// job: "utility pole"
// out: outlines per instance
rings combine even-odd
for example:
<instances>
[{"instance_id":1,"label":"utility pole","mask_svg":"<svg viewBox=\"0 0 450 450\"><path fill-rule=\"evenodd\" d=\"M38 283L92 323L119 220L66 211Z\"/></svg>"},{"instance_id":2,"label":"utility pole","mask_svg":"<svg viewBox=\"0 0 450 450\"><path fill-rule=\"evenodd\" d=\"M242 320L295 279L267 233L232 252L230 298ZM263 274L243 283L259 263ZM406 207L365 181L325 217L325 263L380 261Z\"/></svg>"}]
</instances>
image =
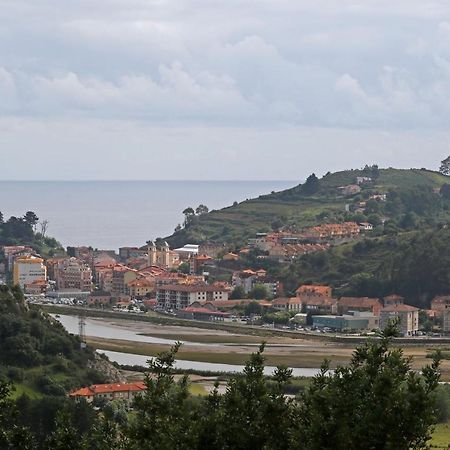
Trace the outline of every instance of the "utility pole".
<instances>
[{"instance_id":1,"label":"utility pole","mask_svg":"<svg viewBox=\"0 0 450 450\"><path fill-rule=\"evenodd\" d=\"M86 324L85 313L83 310L79 315L79 330L80 346L81 350L86 348L86 339L85 330Z\"/></svg>"}]
</instances>

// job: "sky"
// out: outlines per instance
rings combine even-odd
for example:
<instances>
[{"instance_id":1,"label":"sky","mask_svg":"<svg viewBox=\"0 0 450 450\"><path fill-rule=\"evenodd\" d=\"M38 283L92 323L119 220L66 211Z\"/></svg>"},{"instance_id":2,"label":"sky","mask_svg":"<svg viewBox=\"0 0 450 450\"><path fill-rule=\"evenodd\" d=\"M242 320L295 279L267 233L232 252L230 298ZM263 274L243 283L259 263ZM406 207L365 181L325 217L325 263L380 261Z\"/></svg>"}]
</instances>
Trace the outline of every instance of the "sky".
<instances>
[{"instance_id":1,"label":"sky","mask_svg":"<svg viewBox=\"0 0 450 450\"><path fill-rule=\"evenodd\" d=\"M301 180L313 172L318 174L376 163L383 167L425 167L437 170L440 161L450 154L450 1L417 0L95 0L0 0L0 179L182 179L246 179Z\"/></svg>"}]
</instances>

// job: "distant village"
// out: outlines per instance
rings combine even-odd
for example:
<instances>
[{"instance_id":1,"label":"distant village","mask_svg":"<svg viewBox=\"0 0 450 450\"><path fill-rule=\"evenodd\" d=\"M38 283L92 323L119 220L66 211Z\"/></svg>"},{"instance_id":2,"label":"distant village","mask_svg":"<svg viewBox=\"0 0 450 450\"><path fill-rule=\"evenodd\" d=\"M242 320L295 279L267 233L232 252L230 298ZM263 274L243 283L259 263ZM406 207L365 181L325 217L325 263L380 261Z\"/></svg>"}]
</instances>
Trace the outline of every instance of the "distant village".
<instances>
[{"instance_id":1,"label":"distant village","mask_svg":"<svg viewBox=\"0 0 450 450\"><path fill-rule=\"evenodd\" d=\"M404 336L420 336L419 309L406 303L404 298L394 292L383 298L353 297L337 297L330 286L299 285L293 297L287 297L282 282L269 276L266 270L253 267L242 267L249 254L283 264L292 262L298 256L325 250L334 245L351 241L374 232L374 223L349 221L341 223L325 223L295 231L281 230L256 234L239 251L234 247L219 243L189 244L173 249L164 240L150 241L140 247L123 247L118 250L97 250L90 247L68 247L64 254L44 259L29 246L3 246L4 262L0 264L0 279L5 278L20 286L30 300L142 314L150 310L186 319L214 321L237 321L265 326L280 326L310 331L328 332L367 333L382 329L393 319L398 320L400 333ZM440 324L440 334L450 334L450 296L443 295L433 298L430 309L421 311L421 318ZM372 193L366 201L351 199L345 206L346 211L356 213L365 211L368 202L386 202L386 193ZM354 196L373 180L369 177L356 177L355 183L337 188L338 193L345 198ZM286 314L278 321L280 312Z\"/></svg>"},{"instance_id":2,"label":"distant village","mask_svg":"<svg viewBox=\"0 0 450 450\"><path fill-rule=\"evenodd\" d=\"M265 252L268 258L285 260L297 255L324 249L335 239L352 239L360 233L369 231L364 224L343 223L316 226L297 234L281 232L261 233L249 240L248 246L236 253L228 252L223 244L186 245L182 248L170 249L166 241L157 246L152 240L142 247L122 247L117 254L114 250L96 250L86 247L68 247L66 255L45 260L27 246L3 246L5 262L1 270L12 277L12 282L20 286L31 301L41 301L129 312L139 314L152 310L186 319L214 321L237 321L272 326L261 319L272 316L266 312L287 312L290 318L285 327L326 332L369 332L384 328L391 319L399 320L399 330L403 336L419 336L419 309L406 304L404 299L394 293L382 299L346 297L334 298L331 286L299 285L294 297L285 297L282 283L269 277L265 270L244 269L231 271L229 281L208 282L209 272L219 264L231 266L254 247ZM450 333L450 296L439 296L432 300L430 309L424 311L428 318L441 318L443 333ZM264 298L251 294L259 291L264 293ZM303 243L306 235L314 243ZM240 293L242 298L236 298L235 293Z\"/></svg>"}]
</instances>

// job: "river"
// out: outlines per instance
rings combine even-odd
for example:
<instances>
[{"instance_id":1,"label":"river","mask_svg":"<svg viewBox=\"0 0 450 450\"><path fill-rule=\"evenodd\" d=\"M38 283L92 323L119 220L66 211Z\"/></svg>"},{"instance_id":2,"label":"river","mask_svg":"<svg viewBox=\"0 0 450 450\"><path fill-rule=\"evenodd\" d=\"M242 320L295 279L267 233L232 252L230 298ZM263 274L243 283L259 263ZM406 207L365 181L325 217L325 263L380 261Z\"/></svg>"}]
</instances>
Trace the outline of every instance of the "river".
<instances>
[{"instance_id":1,"label":"river","mask_svg":"<svg viewBox=\"0 0 450 450\"><path fill-rule=\"evenodd\" d=\"M102 319L93 319L85 318L85 334L90 337L97 338L121 340L159 344L173 345L175 340L142 335L126 326L106 321ZM181 369L188 369L204 371L231 372L243 372L244 366L238 365L182 360L175 360L175 367ZM108 356L110 360L125 365L131 365L146 366L147 362L150 357L131 353L125 353L98 349L99 353L103 353ZM57 318L70 334L78 334L79 330L79 320L77 316L63 315L59 315ZM320 369L308 368L293 368L293 376L299 376L312 377L318 373ZM222 346L227 344L198 343L190 341L182 341L184 345L207 346ZM265 366L265 373L269 376L276 368L272 366Z\"/></svg>"}]
</instances>

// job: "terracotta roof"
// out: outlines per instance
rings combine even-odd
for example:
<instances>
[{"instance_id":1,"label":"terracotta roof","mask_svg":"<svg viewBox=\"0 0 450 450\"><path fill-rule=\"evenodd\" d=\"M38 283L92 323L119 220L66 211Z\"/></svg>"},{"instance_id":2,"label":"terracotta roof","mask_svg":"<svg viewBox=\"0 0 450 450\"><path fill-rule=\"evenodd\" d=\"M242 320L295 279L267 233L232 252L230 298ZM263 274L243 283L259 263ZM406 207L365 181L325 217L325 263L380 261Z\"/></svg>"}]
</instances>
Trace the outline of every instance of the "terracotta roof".
<instances>
[{"instance_id":1,"label":"terracotta roof","mask_svg":"<svg viewBox=\"0 0 450 450\"><path fill-rule=\"evenodd\" d=\"M146 389L145 383L141 382L134 382L136 383L116 384L100 384L92 385L89 387L85 387L75 391L72 391L69 395L72 397L77 397L81 396L84 397L93 396L99 394L104 394L120 392L137 392L142 391Z\"/></svg>"},{"instance_id":2,"label":"terracotta roof","mask_svg":"<svg viewBox=\"0 0 450 450\"><path fill-rule=\"evenodd\" d=\"M272 301L272 305L277 305L294 304L301 304L302 302L303 301L299 298L297 297L294 297L290 298L277 298L273 300Z\"/></svg>"},{"instance_id":3,"label":"terracotta roof","mask_svg":"<svg viewBox=\"0 0 450 450\"><path fill-rule=\"evenodd\" d=\"M200 255L195 257L195 260L199 261L206 260L212 260L213 258L207 255Z\"/></svg>"},{"instance_id":4,"label":"terracotta roof","mask_svg":"<svg viewBox=\"0 0 450 450\"><path fill-rule=\"evenodd\" d=\"M343 306L356 307L366 307L381 306L380 300L376 298L360 297L341 297L338 301L339 305Z\"/></svg>"},{"instance_id":5,"label":"terracotta roof","mask_svg":"<svg viewBox=\"0 0 450 450\"><path fill-rule=\"evenodd\" d=\"M337 300L333 298L324 296L308 297L310 296L301 296L300 298L303 304L307 306L331 306L336 304Z\"/></svg>"},{"instance_id":6,"label":"terracotta roof","mask_svg":"<svg viewBox=\"0 0 450 450\"><path fill-rule=\"evenodd\" d=\"M314 292L315 293L323 295L327 295L330 291L330 286L318 285L301 285L296 291L296 293Z\"/></svg>"},{"instance_id":7,"label":"terracotta roof","mask_svg":"<svg viewBox=\"0 0 450 450\"><path fill-rule=\"evenodd\" d=\"M381 312L410 312L419 311L419 309L415 307L408 305L404 304L400 304L398 305L394 305L388 306L382 309L381 308Z\"/></svg>"}]
</instances>

